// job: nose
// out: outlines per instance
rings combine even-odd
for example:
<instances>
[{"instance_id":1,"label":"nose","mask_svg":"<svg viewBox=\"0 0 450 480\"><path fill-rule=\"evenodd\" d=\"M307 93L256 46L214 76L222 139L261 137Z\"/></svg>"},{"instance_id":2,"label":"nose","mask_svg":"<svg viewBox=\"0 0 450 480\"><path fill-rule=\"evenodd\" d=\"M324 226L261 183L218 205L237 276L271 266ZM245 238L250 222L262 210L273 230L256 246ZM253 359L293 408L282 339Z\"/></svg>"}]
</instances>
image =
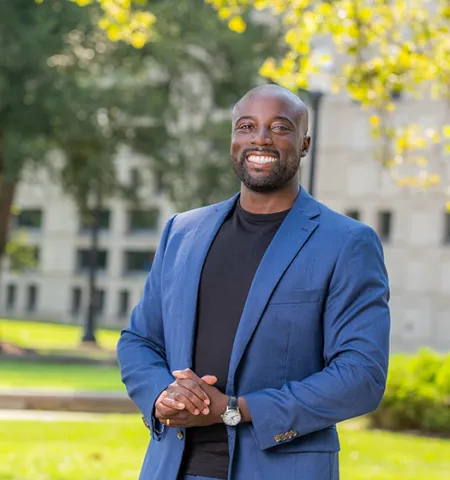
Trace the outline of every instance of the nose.
<instances>
[{"instance_id":1,"label":"nose","mask_svg":"<svg viewBox=\"0 0 450 480\"><path fill-rule=\"evenodd\" d=\"M273 143L270 130L263 127L261 127L254 131L252 136L250 139L250 143L254 145L261 145L259 146L268 145L272 145Z\"/></svg>"}]
</instances>

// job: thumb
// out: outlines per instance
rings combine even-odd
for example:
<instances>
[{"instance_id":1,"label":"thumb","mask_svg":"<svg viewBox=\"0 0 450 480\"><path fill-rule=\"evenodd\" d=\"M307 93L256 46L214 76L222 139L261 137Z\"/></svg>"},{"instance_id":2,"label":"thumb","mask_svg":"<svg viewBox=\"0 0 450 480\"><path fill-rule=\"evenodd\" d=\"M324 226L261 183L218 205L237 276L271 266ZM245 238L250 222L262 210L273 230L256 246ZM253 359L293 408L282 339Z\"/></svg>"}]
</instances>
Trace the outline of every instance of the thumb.
<instances>
[{"instance_id":1,"label":"thumb","mask_svg":"<svg viewBox=\"0 0 450 480\"><path fill-rule=\"evenodd\" d=\"M206 375L200 378L209 385L214 385L217 381L218 380L217 377L210 375Z\"/></svg>"}]
</instances>

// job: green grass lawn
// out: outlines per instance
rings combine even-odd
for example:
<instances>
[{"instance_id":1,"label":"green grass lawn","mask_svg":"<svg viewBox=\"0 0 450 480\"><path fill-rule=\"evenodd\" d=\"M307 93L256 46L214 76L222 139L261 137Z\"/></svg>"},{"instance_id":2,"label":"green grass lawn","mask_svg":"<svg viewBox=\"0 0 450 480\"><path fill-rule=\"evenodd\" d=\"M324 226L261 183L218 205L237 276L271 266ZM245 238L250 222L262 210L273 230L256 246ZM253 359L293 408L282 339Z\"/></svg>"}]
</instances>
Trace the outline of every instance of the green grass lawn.
<instances>
[{"instance_id":1,"label":"green grass lawn","mask_svg":"<svg viewBox=\"0 0 450 480\"><path fill-rule=\"evenodd\" d=\"M51 352L77 351L81 354L87 353L82 348L80 351L80 343L82 335L82 330L81 326L15 320L5 319L0 319L0 341L12 343L24 348L29 348ZM99 329L96 333L98 344L102 349L114 353L120 333L118 330L111 330Z\"/></svg>"},{"instance_id":2,"label":"green grass lawn","mask_svg":"<svg viewBox=\"0 0 450 480\"><path fill-rule=\"evenodd\" d=\"M32 421L0 421L0 480L136 480L145 451L148 435L138 415L101 415L93 416L97 421L76 421L54 422ZM341 454L341 480L445 480L450 478L450 441L365 430L361 426L362 422L352 421L340 425L342 449Z\"/></svg>"},{"instance_id":3,"label":"green grass lawn","mask_svg":"<svg viewBox=\"0 0 450 480\"><path fill-rule=\"evenodd\" d=\"M124 390L124 387L120 379L120 375L118 366L104 366L88 365L66 364L49 364L40 362L4 360L0 362L0 387L21 387L54 389L79 390Z\"/></svg>"}]
</instances>

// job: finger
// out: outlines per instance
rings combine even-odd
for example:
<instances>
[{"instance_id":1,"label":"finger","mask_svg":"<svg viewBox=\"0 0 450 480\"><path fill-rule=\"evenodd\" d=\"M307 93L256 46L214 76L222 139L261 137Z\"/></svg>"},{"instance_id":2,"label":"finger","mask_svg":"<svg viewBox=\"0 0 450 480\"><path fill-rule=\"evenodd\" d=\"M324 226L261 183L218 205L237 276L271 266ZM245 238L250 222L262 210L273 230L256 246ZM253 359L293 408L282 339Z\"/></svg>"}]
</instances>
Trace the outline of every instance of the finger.
<instances>
[{"instance_id":1,"label":"finger","mask_svg":"<svg viewBox=\"0 0 450 480\"><path fill-rule=\"evenodd\" d=\"M190 369L186 369L184 370L171 372L178 379L188 379L194 381L202 390L204 393L205 387L209 386L208 383L203 380L199 377ZM206 399L202 395L201 399L208 405L210 404L210 400L206 393L205 394Z\"/></svg>"},{"instance_id":2,"label":"finger","mask_svg":"<svg viewBox=\"0 0 450 480\"><path fill-rule=\"evenodd\" d=\"M206 375L202 377L201 376L201 381L202 380L206 383L211 386L215 384L217 381L218 380L217 377L210 375Z\"/></svg>"},{"instance_id":3,"label":"finger","mask_svg":"<svg viewBox=\"0 0 450 480\"><path fill-rule=\"evenodd\" d=\"M178 379L177 381L178 385L180 385L193 393L199 400L201 404L196 403L198 408L202 409L209 404L209 398L202 388L195 381L188 379Z\"/></svg>"},{"instance_id":4,"label":"finger","mask_svg":"<svg viewBox=\"0 0 450 480\"><path fill-rule=\"evenodd\" d=\"M164 390L159 396L156 401L155 404L159 402L160 402L161 399L167 396L167 390Z\"/></svg>"},{"instance_id":5,"label":"finger","mask_svg":"<svg viewBox=\"0 0 450 480\"><path fill-rule=\"evenodd\" d=\"M176 400L172 398L163 398L160 403L164 405L169 408L182 411L186 408L185 404Z\"/></svg>"},{"instance_id":6,"label":"finger","mask_svg":"<svg viewBox=\"0 0 450 480\"><path fill-rule=\"evenodd\" d=\"M171 407L167 407L166 405L161 403L158 410L158 415L160 416L156 417L161 421L168 418L172 420L174 418L178 415L179 415L184 412L181 412Z\"/></svg>"},{"instance_id":7,"label":"finger","mask_svg":"<svg viewBox=\"0 0 450 480\"><path fill-rule=\"evenodd\" d=\"M201 411L205 409L205 404L195 395L191 391L186 389L182 385L178 385L173 387L170 387L168 396L164 399L171 398L175 400L180 403L184 404L186 410L195 415L199 415Z\"/></svg>"}]
</instances>

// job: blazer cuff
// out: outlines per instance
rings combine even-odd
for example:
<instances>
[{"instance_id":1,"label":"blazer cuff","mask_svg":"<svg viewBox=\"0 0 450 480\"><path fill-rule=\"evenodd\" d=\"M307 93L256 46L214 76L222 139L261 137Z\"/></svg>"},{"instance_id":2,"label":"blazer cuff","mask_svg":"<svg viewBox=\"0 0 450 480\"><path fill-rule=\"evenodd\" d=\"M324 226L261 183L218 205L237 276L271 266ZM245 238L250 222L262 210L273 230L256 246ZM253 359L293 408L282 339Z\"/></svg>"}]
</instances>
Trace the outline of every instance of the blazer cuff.
<instances>
[{"instance_id":1,"label":"blazer cuff","mask_svg":"<svg viewBox=\"0 0 450 480\"><path fill-rule=\"evenodd\" d=\"M290 425L283 424L283 419L276 417L271 406L270 397L262 391L243 395L250 413L252 419L252 423L250 429L257 445L262 451L291 441L299 437L298 432Z\"/></svg>"},{"instance_id":2,"label":"blazer cuff","mask_svg":"<svg viewBox=\"0 0 450 480\"><path fill-rule=\"evenodd\" d=\"M152 433L152 438L159 441L166 428L166 425L161 423L158 418L156 418L154 408L152 415L152 424L150 429Z\"/></svg>"},{"instance_id":3,"label":"blazer cuff","mask_svg":"<svg viewBox=\"0 0 450 480\"><path fill-rule=\"evenodd\" d=\"M144 424L149 428L151 435L152 439L159 441L162 435L166 429L166 425L162 424L155 416L155 404L160 395L173 381L174 377L168 374L166 378L159 383L158 394L149 399L148 407L147 411L142 411Z\"/></svg>"}]
</instances>

